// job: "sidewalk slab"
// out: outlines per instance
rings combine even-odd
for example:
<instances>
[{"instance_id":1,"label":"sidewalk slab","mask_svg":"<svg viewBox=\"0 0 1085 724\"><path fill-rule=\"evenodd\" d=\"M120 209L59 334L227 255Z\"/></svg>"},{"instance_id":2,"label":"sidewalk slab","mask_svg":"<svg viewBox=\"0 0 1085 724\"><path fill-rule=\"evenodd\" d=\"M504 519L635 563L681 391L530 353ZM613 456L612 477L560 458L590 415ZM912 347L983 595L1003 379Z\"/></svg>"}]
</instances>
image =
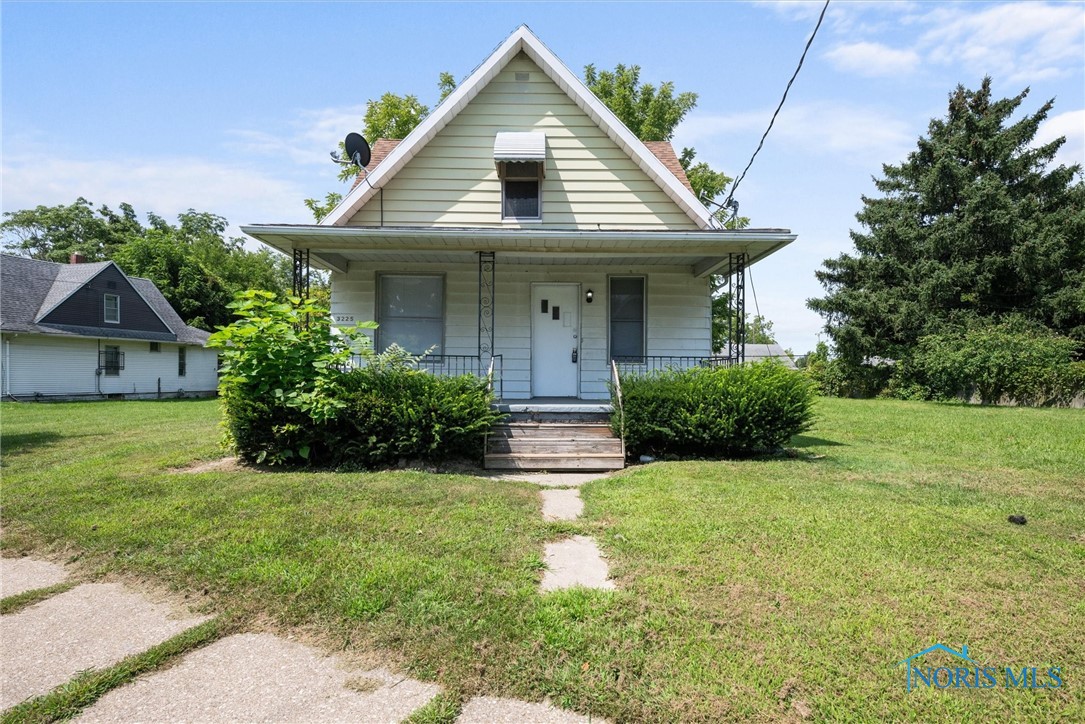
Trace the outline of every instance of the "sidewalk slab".
<instances>
[{"instance_id":1,"label":"sidewalk slab","mask_svg":"<svg viewBox=\"0 0 1085 724\"><path fill-rule=\"evenodd\" d=\"M61 565L28 557L10 558L0 558L0 598L13 596L31 590L49 587L63 582L67 577L67 572Z\"/></svg>"},{"instance_id":2,"label":"sidewalk slab","mask_svg":"<svg viewBox=\"0 0 1085 724\"><path fill-rule=\"evenodd\" d=\"M111 691L83 713L78 722L185 721L214 722L400 722L439 693L441 687L394 675L383 669L355 673L339 667L337 660L309 647L268 634L247 634L231 636L185 655L177 665ZM366 684L364 692L347 687L348 682L360 680Z\"/></svg>"},{"instance_id":3,"label":"sidewalk slab","mask_svg":"<svg viewBox=\"0 0 1085 724\"><path fill-rule=\"evenodd\" d=\"M530 722L534 724L589 724L589 722L602 722L602 719L593 719L566 710L562 710L545 703L531 703L515 700L490 697L477 697L468 701L464 706L456 724L489 724Z\"/></svg>"},{"instance_id":4,"label":"sidewalk slab","mask_svg":"<svg viewBox=\"0 0 1085 724\"><path fill-rule=\"evenodd\" d=\"M614 583L608 579L608 567L593 538L585 536L574 536L567 539L546 545L544 559L547 569L544 573L540 588L543 592L581 586L600 589L615 589Z\"/></svg>"},{"instance_id":5,"label":"sidewalk slab","mask_svg":"<svg viewBox=\"0 0 1085 724\"><path fill-rule=\"evenodd\" d=\"M204 621L207 617L178 618L173 616L173 606L163 603L153 603L115 583L84 584L8 616L0 616L0 646L4 652L0 660L0 679L4 680L0 693L0 709L5 709L33 696L43 694L87 669L108 667L131 655L139 653Z\"/></svg>"},{"instance_id":6,"label":"sidewalk slab","mask_svg":"<svg viewBox=\"0 0 1085 724\"><path fill-rule=\"evenodd\" d=\"M542 511L544 520L550 521L565 520L575 520L582 514L584 505L577 488L569 489L545 489L541 491L543 503Z\"/></svg>"}]
</instances>

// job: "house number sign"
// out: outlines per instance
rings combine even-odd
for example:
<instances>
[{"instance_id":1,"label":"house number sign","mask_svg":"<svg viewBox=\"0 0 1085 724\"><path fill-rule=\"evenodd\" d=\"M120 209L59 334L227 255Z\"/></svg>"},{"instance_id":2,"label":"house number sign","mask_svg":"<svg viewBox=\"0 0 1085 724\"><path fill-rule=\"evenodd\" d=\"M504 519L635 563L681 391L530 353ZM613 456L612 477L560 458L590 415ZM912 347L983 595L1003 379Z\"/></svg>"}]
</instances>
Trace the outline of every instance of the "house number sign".
<instances>
[{"instance_id":1,"label":"house number sign","mask_svg":"<svg viewBox=\"0 0 1085 724\"><path fill-rule=\"evenodd\" d=\"M354 323L355 319L354 315L340 314L332 314L333 322L338 323Z\"/></svg>"}]
</instances>

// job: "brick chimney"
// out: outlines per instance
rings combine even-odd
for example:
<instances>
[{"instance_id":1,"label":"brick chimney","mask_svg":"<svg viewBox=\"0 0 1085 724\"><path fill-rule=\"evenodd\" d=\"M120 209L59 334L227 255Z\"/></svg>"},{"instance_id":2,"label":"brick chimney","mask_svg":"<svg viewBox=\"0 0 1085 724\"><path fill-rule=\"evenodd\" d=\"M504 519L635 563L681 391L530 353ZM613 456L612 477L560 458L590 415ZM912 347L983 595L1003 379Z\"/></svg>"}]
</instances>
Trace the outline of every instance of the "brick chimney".
<instances>
[{"instance_id":1,"label":"brick chimney","mask_svg":"<svg viewBox=\"0 0 1085 724\"><path fill-rule=\"evenodd\" d=\"M82 253L74 252L70 254L69 264L77 264L86 263L86 257Z\"/></svg>"}]
</instances>

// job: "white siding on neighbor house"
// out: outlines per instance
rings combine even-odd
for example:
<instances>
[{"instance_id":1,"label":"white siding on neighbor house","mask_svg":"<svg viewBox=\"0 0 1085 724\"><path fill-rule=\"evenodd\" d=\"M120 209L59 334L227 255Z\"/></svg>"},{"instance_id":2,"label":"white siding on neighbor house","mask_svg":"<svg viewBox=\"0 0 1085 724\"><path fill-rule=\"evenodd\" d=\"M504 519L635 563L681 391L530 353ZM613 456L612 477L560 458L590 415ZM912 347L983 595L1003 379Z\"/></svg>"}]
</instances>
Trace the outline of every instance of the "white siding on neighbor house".
<instances>
[{"instance_id":1,"label":"white siding on neighbor house","mask_svg":"<svg viewBox=\"0 0 1085 724\"><path fill-rule=\"evenodd\" d=\"M502 264L499 254L495 274L495 352L503 357L503 394L506 399L531 398L531 283L536 282L579 283L581 296L580 397L584 399L607 399L610 375L608 348L608 277L613 276L644 276L646 280L646 355L711 356L711 316L708 278L694 278L687 267L633 266L537 266ZM334 315L353 315L356 321L376 320L376 277L382 273L438 273L445 277L445 355L476 355L478 351L478 265L468 264L388 264L351 262L348 274L333 273L331 310ZM584 303L584 293L590 288L594 293L593 304Z\"/></svg>"},{"instance_id":2,"label":"white siding on neighbor house","mask_svg":"<svg viewBox=\"0 0 1085 724\"><path fill-rule=\"evenodd\" d=\"M440 226L528 228L631 229L697 229L697 225L524 53L519 54L435 137L348 222L348 226ZM499 131L538 131L546 134L547 158L542 186L542 221L518 223L501 220L501 183L494 162L494 141ZM516 81L516 73L528 73L529 81Z\"/></svg>"},{"instance_id":3,"label":"white siding on neighbor house","mask_svg":"<svg viewBox=\"0 0 1085 724\"><path fill-rule=\"evenodd\" d=\"M192 393L215 391L217 387L217 355L214 350L186 345L186 376L178 376L178 344L161 341L161 352L150 353L148 341L56 337L28 334L5 334L0 352L0 382L4 393L18 396L104 394L156 394L161 379L161 392L173 394L181 390ZM97 375L99 342L103 350L107 346L117 346L124 354L125 367L117 376Z\"/></svg>"}]
</instances>

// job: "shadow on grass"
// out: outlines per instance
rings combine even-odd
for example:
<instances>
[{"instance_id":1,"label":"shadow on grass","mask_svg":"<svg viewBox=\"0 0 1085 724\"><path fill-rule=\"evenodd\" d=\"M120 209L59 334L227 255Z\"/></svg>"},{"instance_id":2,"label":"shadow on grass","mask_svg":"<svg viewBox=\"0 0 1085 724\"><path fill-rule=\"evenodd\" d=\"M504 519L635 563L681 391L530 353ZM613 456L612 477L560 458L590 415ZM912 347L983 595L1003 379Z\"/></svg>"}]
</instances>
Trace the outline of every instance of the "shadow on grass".
<instances>
[{"instance_id":1,"label":"shadow on grass","mask_svg":"<svg viewBox=\"0 0 1085 724\"><path fill-rule=\"evenodd\" d=\"M790 441L789 447L797 448L801 448L817 446L847 446L847 444L816 437L799 434L792 437Z\"/></svg>"},{"instance_id":2,"label":"shadow on grass","mask_svg":"<svg viewBox=\"0 0 1085 724\"><path fill-rule=\"evenodd\" d=\"M68 436L50 431L38 431L29 433L7 434L0 437L0 448L5 456L22 454L40 447L48 446L68 437L82 437L86 435L76 435Z\"/></svg>"}]
</instances>

